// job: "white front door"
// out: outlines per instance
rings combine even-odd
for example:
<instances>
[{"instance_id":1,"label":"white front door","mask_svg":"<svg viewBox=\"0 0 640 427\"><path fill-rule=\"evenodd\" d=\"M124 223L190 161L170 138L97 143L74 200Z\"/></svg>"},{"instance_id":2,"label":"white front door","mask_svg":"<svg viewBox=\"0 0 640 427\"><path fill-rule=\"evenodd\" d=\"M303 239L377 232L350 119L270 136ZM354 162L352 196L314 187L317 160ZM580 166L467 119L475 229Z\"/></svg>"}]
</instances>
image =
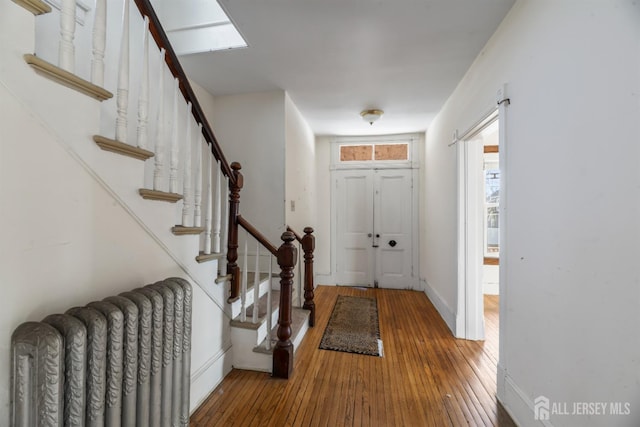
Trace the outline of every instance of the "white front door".
<instances>
[{"instance_id":1,"label":"white front door","mask_svg":"<svg viewBox=\"0 0 640 427\"><path fill-rule=\"evenodd\" d=\"M412 226L413 220L412 173L411 169L390 169L372 170L336 170L334 176L336 236L336 273L337 283L341 285L379 286L385 288L408 289L413 287L412 267L413 255L413 239Z\"/></svg>"}]
</instances>

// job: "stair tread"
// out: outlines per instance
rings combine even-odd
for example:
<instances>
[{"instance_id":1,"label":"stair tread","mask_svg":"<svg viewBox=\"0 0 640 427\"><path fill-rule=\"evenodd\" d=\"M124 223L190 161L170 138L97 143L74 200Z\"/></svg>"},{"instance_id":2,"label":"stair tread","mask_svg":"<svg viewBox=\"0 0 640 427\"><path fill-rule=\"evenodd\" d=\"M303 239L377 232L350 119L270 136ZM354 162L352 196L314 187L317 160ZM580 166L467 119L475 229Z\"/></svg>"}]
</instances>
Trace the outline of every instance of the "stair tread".
<instances>
[{"instance_id":1,"label":"stair tread","mask_svg":"<svg viewBox=\"0 0 640 427\"><path fill-rule=\"evenodd\" d=\"M305 309L294 307L292 310L292 318L291 325L292 333L290 338L293 342L303 328L309 317L310 311ZM272 329L269 335L261 344L254 348L254 352L269 354L271 354L278 340L277 333L278 325L276 324ZM271 349L266 349L266 340L271 338Z\"/></svg>"}]
</instances>

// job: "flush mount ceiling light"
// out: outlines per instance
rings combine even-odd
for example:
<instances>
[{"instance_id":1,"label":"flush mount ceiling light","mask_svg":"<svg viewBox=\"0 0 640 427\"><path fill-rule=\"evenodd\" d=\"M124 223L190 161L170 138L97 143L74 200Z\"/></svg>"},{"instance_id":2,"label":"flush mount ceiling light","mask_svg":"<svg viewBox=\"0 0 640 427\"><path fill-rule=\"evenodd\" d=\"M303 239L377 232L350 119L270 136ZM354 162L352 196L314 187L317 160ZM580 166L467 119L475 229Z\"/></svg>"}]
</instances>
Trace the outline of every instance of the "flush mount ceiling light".
<instances>
[{"instance_id":1,"label":"flush mount ceiling light","mask_svg":"<svg viewBox=\"0 0 640 427\"><path fill-rule=\"evenodd\" d=\"M363 120L367 122L371 125L381 117L384 112L383 110L375 109L370 109L368 110L364 110L359 114L362 116Z\"/></svg>"}]
</instances>

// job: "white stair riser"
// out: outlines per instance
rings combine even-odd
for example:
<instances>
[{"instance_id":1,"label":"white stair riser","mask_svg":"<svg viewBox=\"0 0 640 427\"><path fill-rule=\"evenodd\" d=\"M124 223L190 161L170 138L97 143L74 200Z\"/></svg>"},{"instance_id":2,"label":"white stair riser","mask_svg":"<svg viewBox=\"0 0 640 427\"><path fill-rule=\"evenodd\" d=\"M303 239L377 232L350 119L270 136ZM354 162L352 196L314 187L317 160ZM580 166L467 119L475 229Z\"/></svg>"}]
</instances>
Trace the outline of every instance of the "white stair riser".
<instances>
[{"instance_id":1,"label":"white stair riser","mask_svg":"<svg viewBox=\"0 0 640 427\"><path fill-rule=\"evenodd\" d=\"M272 372L272 354L253 351L256 345L250 345L256 335L256 331L233 327L231 334L233 345L233 366L238 369L243 369L264 372ZM294 348L294 354L295 354L308 330L308 316L297 335L291 337ZM266 337L259 341L261 345Z\"/></svg>"},{"instance_id":2,"label":"white stair riser","mask_svg":"<svg viewBox=\"0 0 640 427\"><path fill-rule=\"evenodd\" d=\"M241 302L240 298L231 304L231 318L234 319L241 314ZM259 297L263 296L268 291L269 281L265 280L260 283L259 293ZM252 286L247 292L245 305L248 307L252 305L254 296Z\"/></svg>"}]
</instances>

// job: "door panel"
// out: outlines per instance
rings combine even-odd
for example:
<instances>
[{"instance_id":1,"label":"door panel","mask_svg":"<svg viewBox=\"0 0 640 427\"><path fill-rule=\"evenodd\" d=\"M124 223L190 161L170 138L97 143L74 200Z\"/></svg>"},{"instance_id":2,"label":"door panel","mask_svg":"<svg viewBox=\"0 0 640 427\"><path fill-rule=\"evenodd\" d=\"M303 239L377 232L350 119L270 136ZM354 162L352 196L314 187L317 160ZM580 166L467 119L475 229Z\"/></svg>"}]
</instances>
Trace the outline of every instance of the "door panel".
<instances>
[{"instance_id":1,"label":"door panel","mask_svg":"<svg viewBox=\"0 0 640 427\"><path fill-rule=\"evenodd\" d=\"M408 169L384 170L342 170L334 172L334 189L336 193L334 215L336 227L336 278L338 284L347 285L372 286L376 283L379 287L402 289L412 288L413 235L411 231L413 218L412 183L412 171Z\"/></svg>"},{"instance_id":2,"label":"door panel","mask_svg":"<svg viewBox=\"0 0 640 427\"><path fill-rule=\"evenodd\" d=\"M373 228L373 182L371 171L365 170L361 171L335 171L336 209L336 223L338 240L336 247L337 283L347 285L360 285L369 286L373 285L373 271L371 267L373 260L372 240L370 236Z\"/></svg>"},{"instance_id":3,"label":"door panel","mask_svg":"<svg viewBox=\"0 0 640 427\"><path fill-rule=\"evenodd\" d=\"M376 170L374 176L374 215L375 243L378 247L375 254L375 276L380 287L387 288L406 289L412 286L412 250L413 246L412 223L412 170L404 169L399 170Z\"/></svg>"}]
</instances>

